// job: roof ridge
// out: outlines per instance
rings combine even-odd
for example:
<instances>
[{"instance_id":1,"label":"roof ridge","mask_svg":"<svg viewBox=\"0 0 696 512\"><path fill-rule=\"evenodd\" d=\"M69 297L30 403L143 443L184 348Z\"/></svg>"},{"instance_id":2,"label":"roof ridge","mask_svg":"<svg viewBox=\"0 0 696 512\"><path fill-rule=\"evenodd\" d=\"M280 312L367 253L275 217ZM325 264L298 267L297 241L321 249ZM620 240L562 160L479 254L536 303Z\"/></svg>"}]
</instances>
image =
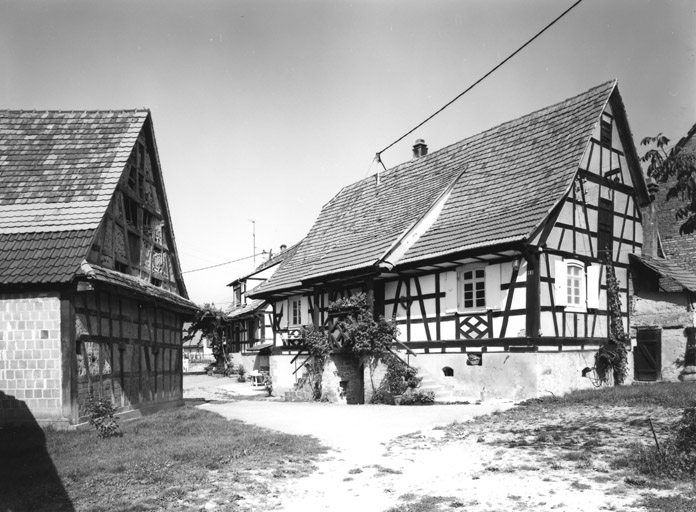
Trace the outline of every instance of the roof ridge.
<instances>
[{"instance_id":1,"label":"roof ridge","mask_svg":"<svg viewBox=\"0 0 696 512\"><path fill-rule=\"evenodd\" d=\"M137 107L135 108L111 109L20 109L0 109L0 113L39 113L68 113L72 114L79 113L107 113L105 112L122 113L130 112L137 113L149 113L152 111L147 107Z\"/></svg>"},{"instance_id":2,"label":"roof ridge","mask_svg":"<svg viewBox=\"0 0 696 512\"><path fill-rule=\"evenodd\" d=\"M427 154L417 159L413 159L397 164L386 171L388 173L413 163L417 161L421 161L443 152L455 146L461 145L471 140L481 137L485 134L498 130L502 127L507 126L512 126L534 116L546 111L552 110L568 102L590 95L594 92L610 85L614 86L618 83L618 79L612 79L575 95L547 106L538 109L511 120L505 121L467 137L454 142ZM353 182L357 184L365 179Z\"/></svg>"}]
</instances>

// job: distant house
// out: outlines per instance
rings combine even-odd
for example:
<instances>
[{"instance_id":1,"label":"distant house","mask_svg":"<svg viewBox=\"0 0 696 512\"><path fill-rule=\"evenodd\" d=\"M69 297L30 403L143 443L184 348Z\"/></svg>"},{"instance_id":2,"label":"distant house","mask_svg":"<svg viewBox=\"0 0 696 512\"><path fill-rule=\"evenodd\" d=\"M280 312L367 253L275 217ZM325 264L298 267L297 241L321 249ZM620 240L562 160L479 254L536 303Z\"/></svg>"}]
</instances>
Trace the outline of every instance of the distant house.
<instances>
[{"instance_id":1,"label":"distant house","mask_svg":"<svg viewBox=\"0 0 696 512\"><path fill-rule=\"evenodd\" d=\"M228 312L228 326L227 330L228 348L233 363L243 365L246 369L255 370L268 370L270 348L274 345L273 314L271 305L263 299L251 299L247 296L254 288L269 279L285 259L292 257L300 244L288 248L284 245L280 247L280 251L276 256L271 256L253 271L235 280L227 285L233 289L234 302Z\"/></svg>"},{"instance_id":2,"label":"distant house","mask_svg":"<svg viewBox=\"0 0 696 512\"><path fill-rule=\"evenodd\" d=\"M205 362L210 363L214 361L214 357L210 345L209 341L201 336L201 333L198 333L189 340L183 341L183 356L191 362ZM184 332L187 333L191 323L186 323L183 327Z\"/></svg>"},{"instance_id":3,"label":"distant house","mask_svg":"<svg viewBox=\"0 0 696 512\"><path fill-rule=\"evenodd\" d=\"M134 414L182 403L182 324L196 309L188 299L180 268L150 113L147 109L116 111L0 111L0 423L23 421L31 417L39 423L66 427L86 421L85 403L90 394L110 398L122 413Z\"/></svg>"},{"instance_id":4,"label":"distant house","mask_svg":"<svg viewBox=\"0 0 696 512\"><path fill-rule=\"evenodd\" d=\"M645 238L642 255L632 257L632 270L634 294L632 306L633 325L637 344L634 354L635 362L635 380L654 381L696 380L696 375L685 368L686 346L696 346L696 234L683 235L679 233L680 220L676 219L675 212L687 202L685 198L667 199L667 192L675 183L676 178L659 186L653 182L649 184L653 201L643 209ZM696 154L696 124L676 145L683 150Z\"/></svg>"},{"instance_id":5,"label":"distant house","mask_svg":"<svg viewBox=\"0 0 696 512\"><path fill-rule=\"evenodd\" d=\"M332 300L365 291L376 316L383 315L397 320L401 345L417 355L409 360L424 374L477 397L484 388L491 396L525 398L592 385L581 370L593 366L596 349L608 340L607 259L613 263L619 281L624 328L630 328L628 286L629 254L640 254L642 242L641 206L648 203L648 193L616 82L609 82L562 102L501 125L429 154L423 141L416 141L413 159L375 176L346 186L324 206L312 228L293 256L285 260L273 276L250 293L252 298L266 300L273 306L275 341L271 363L275 390L292 388L303 360L302 343L291 335L303 324L321 325L331 330L335 324L327 308ZM371 386L364 386L364 368L344 361L338 366L346 394L369 394Z\"/></svg>"}]
</instances>

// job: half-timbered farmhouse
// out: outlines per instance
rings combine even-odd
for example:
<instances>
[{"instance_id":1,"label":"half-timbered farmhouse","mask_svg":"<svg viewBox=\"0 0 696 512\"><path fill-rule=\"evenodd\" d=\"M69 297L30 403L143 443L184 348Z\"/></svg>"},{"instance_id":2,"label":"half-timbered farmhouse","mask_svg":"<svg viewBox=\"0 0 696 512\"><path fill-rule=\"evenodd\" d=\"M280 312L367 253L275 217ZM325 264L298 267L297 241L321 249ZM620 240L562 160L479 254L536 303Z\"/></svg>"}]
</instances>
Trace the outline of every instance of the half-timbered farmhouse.
<instances>
[{"instance_id":1,"label":"half-timbered farmhouse","mask_svg":"<svg viewBox=\"0 0 696 512\"><path fill-rule=\"evenodd\" d=\"M581 370L594 365L595 350L608 339L607 262L613 264L619 281L624 328L630 328L628 286L629 255L642 251L641 205L648 203L647 191L617 84L614 80L562 102L501 125L429 154L422 140L415 145L413 159L378 175L347 186L325 205L315 223L293 257L283 262L277 272L251 294L269 301L274 307L275 344L271 364L275 389L292 386L293 373L302 362L301 343L287 334L306 322L332 329L333 319L327 308L330 301L364 290L375 313L398 321L401 344L413 353L408 360L425 375L476 397L484 388L490 396L520 398L560 392L591 385Z\"/></svg>"},{"instance_id":2,"label":"half-timbered farmhouse","mask_svg":"<svg viewBox=\"0 0 696 512\"><path fill-rule=\"evenodd\" d=\"M85 404L89 395L110 398L122 413L134 414L182 402L182 322L195 311L182 280L151 118L148 110L120 111L0 111L0 422L16 422L31 418L40 423L66 427L86 421Z\"/></svg>"},{"instance_id":3,"label":"half-timbered farmhouse","mask_svg":"<svg viewBox=\"0 0 696 512\"><path fill-rule=\"evenodd\" d=\"M227 320L227 346L232 363L257 371L268 371L270 349L274 346L273 311L271 304L262 299L251 299L247 296L254 288L268 280L278 268L285 259L292 257L299 245L288 248L284 245L280 246L280 251L276 256L272 255L252 271L236 279L227 285L233 289L234 302L228 313Z\"/></svg>"}]
</instances>

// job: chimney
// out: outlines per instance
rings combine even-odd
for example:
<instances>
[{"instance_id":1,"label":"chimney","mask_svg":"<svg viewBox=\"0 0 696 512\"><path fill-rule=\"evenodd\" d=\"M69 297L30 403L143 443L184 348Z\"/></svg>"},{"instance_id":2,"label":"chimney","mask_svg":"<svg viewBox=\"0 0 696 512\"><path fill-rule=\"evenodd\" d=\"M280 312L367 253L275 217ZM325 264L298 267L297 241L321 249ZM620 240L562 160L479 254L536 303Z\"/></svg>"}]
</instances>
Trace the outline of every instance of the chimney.
<instances>
[{"instance_id":1,"label":"chimney","mask_svg":"<svg viewBox=\"0 0 696 512\"><path fill-rule=\"evenodd\" d=\"M282 252L286 250L287 248L288 247L284 244L283 243L280 247L280 252Z\"/></svg>"},{"instance_id":2,"label":"chimney","mask_svg":"<svg viewBox=\"0 0 696 512\"><path fill-rule=\"evenodd\" d=\"M657 194L659 190L659 186L653 178L650 177L646 179L650 202L648 206L643 208L643 239L642 254L654 258L658 258L659 234L658 227L659 223L658 210L659 207L656 200Z\"/></svg>"},{"instance_id":3,"label":"chimney","mask_svg":"<svg viewBox=\"0 0 696 512\"><path fill-rule=\"evenodd\" d=\"M413 147L413 158L416 159L427 155L428 151L428 147L423 139L417 139Z\"/></svg>"}]
</instances>

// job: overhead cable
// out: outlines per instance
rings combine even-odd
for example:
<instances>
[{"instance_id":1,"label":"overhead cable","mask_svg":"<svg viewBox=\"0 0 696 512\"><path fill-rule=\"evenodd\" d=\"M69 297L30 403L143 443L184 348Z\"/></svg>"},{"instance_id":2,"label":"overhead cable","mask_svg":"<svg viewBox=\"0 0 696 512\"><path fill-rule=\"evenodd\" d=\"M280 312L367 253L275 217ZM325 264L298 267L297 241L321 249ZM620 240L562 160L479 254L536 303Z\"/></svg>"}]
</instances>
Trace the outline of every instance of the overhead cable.
<instances>
[{"instance_id":1,"label":"overhead cable","mask_svg":"<svg viewBox=\"0 0 696 512\"><path fill-rule=\"evenodd\" d=\"M431 115L412 129L377 153L377 158L381 163L380 154L387 150L411 134L448 107L464 95L489 76L537 38L562 18L575 7L583 1L577 0L575 3L545 27L525 43L483 76L454 98L437 111Z\"/></svg>"}]
</instances>

